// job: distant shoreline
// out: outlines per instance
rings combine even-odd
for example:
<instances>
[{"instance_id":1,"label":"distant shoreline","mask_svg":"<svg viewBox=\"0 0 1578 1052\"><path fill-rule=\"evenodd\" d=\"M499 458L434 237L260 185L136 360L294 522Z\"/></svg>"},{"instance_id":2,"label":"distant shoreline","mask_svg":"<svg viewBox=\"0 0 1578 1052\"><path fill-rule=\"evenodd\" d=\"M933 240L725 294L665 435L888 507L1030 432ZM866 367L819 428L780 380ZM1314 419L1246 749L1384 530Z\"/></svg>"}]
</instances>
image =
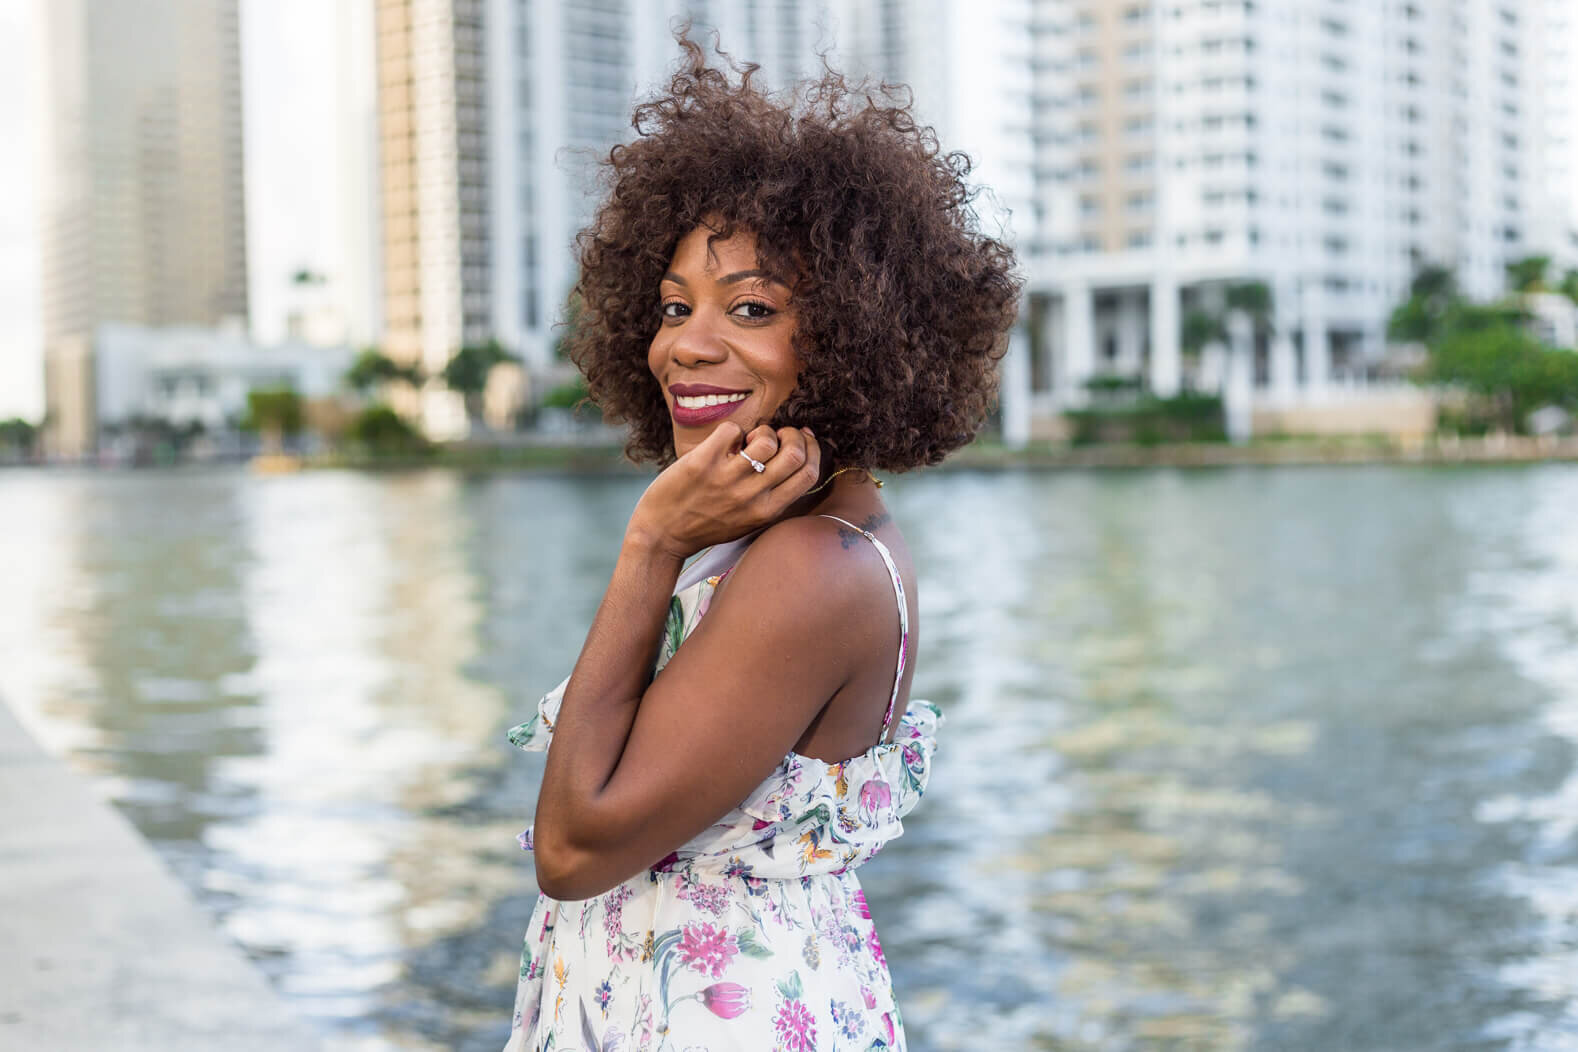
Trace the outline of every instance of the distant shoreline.
<instances>
[{"instance_id":1,"label":"distant shoreline","mask_svg":"<svg viewBox=\"0 0 1578 1052\"><path fill-rule=\"evenodd\" d=\"M1197 469L1202 468L1346 465L1404 465L1437 466L1578 462L1578 438L1495 436L1456 439L1444 437L1407 441L1385 436L1260 439L1241 445L1222 443L1106 444L1073 447L1065 443L1034 442L1022 449L1010 449L993 440L978 441L951 456L932 471ZM381 456L340 452L299 456L258 457L251 461L188 461L151 465L88 465L0 462L0 468L52 467L133 471L142 467L195 468L232 465L271 475L316 470L408 471L441 468L474 473L511 472L600 476L646 476L652 469L626 461L620 447L612 444L520 443L508 445L451 445L420 456Z\"/></svg>"},{"instance_id":2,"label":"distant shoreline","mask_svg":"<svg viewBox=\"0 0 1578 1052\"><path fill-rule=\"evenodd\" d=\"M1236 446L1228 443L1110 444L1083 446L1040 442L1015 450L992 441L979 441L959 451L930 471L1057 470L1391 464L1400 465L1519 464L1546 462L1578 462L1578 438L1544 439L1510 436L1462 439L1436 439L1408 442L1382 436L1320 439L1267 439ZM381 470L415 467L446 467L471 471L541 471L578 474L645 475L651 469L627 462L618 446L529 445L504 448L448 447L426 458L406 460L338 455L310 460L302 466Z\"/></svg>"}]
</instances>

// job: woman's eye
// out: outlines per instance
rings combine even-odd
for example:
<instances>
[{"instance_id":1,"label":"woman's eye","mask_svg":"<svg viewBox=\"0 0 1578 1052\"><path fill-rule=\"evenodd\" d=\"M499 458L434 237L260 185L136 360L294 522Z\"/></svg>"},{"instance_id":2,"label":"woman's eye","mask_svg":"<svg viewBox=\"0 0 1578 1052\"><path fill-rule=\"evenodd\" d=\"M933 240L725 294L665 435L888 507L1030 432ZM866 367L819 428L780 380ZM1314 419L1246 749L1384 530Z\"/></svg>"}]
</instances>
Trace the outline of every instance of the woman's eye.
<instances>
[{"instance_id":1,"label":"woman's eye","mask_svg":"<svg viewBox=\"0 0 1578 1052\"><path fill-rule=\"evenodd\" d=\"M761 320L772 316L775 312L771 307L764 303L753 301L743 301L735 307L733 312L753 320Z\"/></svg>"},{"instance_id":2,"label":"woman's eye","mask_svg":"<svg viewBox=\"0 0 1578 1052\"><path fill-rule=\"evenodd\" d=\"M670 318L681 317L688 313L688 307L682 303L672 301L661 305L661 314L666 318Z\"/></svg>"}]
</instances>

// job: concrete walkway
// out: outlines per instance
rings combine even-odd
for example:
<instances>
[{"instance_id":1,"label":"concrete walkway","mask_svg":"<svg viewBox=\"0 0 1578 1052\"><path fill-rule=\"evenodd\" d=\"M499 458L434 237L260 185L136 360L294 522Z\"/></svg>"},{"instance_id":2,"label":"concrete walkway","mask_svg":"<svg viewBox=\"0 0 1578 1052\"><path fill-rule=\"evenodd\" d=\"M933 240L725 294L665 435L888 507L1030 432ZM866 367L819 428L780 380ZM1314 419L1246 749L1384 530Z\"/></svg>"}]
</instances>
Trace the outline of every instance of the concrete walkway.
<instances>
[{"instance_id":1,"label":"concrete walkway","mask_svg":"<svg viewBox=\"0 0 1578 1052\"><path fill-rule=\"evenodd\" d=\"M227 941L129 822L92 792L83 779L46 754L0 702L0 1048L46 1052L101 1050L309 1052L320 1045L307 1026L295 1017L238 948Z\"/></svg>"}]
</instances>

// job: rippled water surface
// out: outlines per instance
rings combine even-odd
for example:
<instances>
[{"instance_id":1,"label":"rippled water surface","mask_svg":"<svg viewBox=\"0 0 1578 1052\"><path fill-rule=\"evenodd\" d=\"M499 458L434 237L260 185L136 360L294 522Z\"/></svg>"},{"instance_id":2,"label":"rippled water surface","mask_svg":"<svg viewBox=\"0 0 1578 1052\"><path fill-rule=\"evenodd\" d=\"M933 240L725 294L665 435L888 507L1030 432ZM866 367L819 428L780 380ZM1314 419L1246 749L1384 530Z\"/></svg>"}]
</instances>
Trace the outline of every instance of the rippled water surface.
<instances>
[{"instance_id":1,"label":"rippled water surface","mask_svg":"<svg viewBox=\"0 0 1578 1052\"><path fill-rule=\"evenodd\" d=\"M914 689L948 713L932 789L901 838L863 872L916 1049L1578 1050L1578 468L1553 466L1483 470L1307 469L1180 473L927 475L893 481L886 492L919 564L922 648ZM95 474L0 473L0 694L50 747L92 776L335 1049L498 1049L506 1038L520 936L534 895L530 868L513 839L531 814L541 758L513 751L502 736L572 664L641 480L335 474L260 479L240 472Z\"/></svg>"}]
</instances>

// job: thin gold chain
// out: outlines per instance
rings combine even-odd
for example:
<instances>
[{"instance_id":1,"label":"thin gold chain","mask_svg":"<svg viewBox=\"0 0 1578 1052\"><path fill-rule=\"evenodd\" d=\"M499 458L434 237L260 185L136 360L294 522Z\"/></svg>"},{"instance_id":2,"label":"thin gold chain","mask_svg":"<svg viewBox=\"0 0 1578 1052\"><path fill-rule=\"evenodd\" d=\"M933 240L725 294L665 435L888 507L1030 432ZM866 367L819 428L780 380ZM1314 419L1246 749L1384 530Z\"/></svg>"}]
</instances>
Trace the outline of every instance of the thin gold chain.
<instances>
[{"instance_id":1,"label":"thin gold chain","mask_svg":"<svg viewBox=\"0 0 1578 1052\"><path fill-rule=\"evenodd\" d=\"M831 484L834 479L843 474L850 471L864 471L879 490L883 485L882 480L878 479L867 469L856 466L848 466L837 470L821 483L806 492L807 496L814 494Z\"/></svg>"}]
</instances>

